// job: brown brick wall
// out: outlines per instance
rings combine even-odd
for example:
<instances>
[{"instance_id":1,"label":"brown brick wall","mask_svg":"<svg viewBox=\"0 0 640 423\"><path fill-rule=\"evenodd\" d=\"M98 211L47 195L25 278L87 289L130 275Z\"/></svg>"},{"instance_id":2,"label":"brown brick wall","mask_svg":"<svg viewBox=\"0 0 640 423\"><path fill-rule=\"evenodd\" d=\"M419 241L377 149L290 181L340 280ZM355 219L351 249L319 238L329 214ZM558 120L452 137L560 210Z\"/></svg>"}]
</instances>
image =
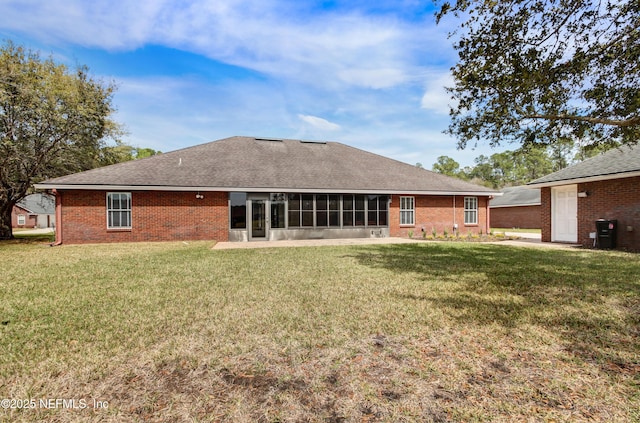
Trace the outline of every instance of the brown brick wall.
<instances>
[{"instance_id":1,"label":"brown brick wall","mask_svg":"<svg viewBox=\"0 0 640 423\"><path fill-rule=\"evenodd\" d=\"M601 218L618 221L617 242L617 248L635 251L640 251L640 177L632 177L605 181L601 181L578 184L578 192L588 192L587 198L577 198L578 221L577 230L578 242L586 247L593 247L593 239L589 239L589 234L595 231L595 221ZM542 241L551 242L551 188L542 188L541 193L542 212L541 216L542 222Z\"/></svg>"},{"instance_id":2,"label":"brown brick wall","mask_svg":"<svg viewBox=\"0 0 640 423\"><path fill-rule=\"evenodd\" d=\"M578 192L588 192L588 198L578 198L578 242L586 246L593 246L593 239L589 239L589 233L595 231L595 221L601 218L609 220L617 219L618 223L617 236L617 248L640 251L640 177L634 177L605 181L593 182L578 184Z\"/></svg>"},{"instance_id":3,"label":"brown brick wall","mask_svg":"<svg viewBox=\"0 0 640 423\"><path fill-rule=\"evenodd\" d=\"M12 224L12 228L33 228L37 226L37 215L32 215L27 211L15 205L12 210L12 216L11 214ZM18 215L25 215L25 225L18 225Z\"/></svg>"},{"instance_id":4,"label":"brown brick wall","mask_svg":"<svg viewBox=\"0 0 640 423\"><path fill-rule=\"evenodd\" d=\"M132 191L132 228L128 230L107 230L106 215L106 191L58 190L62 205L61 226L63 243L133 242L144 241L207 240L227 241L228 237L228 194L223 192L202 192L204 199L195 199L196 192L148 191Z\"/></svg>"},{"instance_id":5,"label":"brown brick wall","mask_svg":"<svg viewBox=\"0 0 640 423\"><path fill-rule=\"evenodd\" d=\"M405 195L393 195L390 206L389 225L390 235L394 237L406 237L411 230L415 237L421 237L423 228L427 235L431 235L433 228L440 236L446 229L449 234L453 234L454 217L453 196L428 196L406 195L415 197L415 226L400 226L400 197ZM464 196L455 196L455 221L458 225L458 231L462 235L469 233L487 233L487 211L488 197L478 197L478 225L464 225Z\"/></svg>"},{"instance_id":6,"label":"brown brick wall","mask_svg":"<svg viewBox=\"0 0 640 423\"><path fill-rule=\"evenodd\" d=\"M61 212L61 235L64 244L111 242L163 241L186 240L207 240L228 241L228 194L221 192L203 192L204 199L196 199L194 192L132 191L132 230L106 230L106 191L58 190L57 194L62 205ZM446 230L452 235L454 221L453 196L415 196L415 225L408 227L400 227L399 206L399 195L393 195L390 207L389 223L390 235L406 237L409 231L413 231L415 237L421 236L423 227L429 236L434 227L439 235ZM487 197L478 197L478 225L464 225L464 196L456 196L455 220L460 234L487 232Z\"/></svg>"},{"instance_id":7,"label":"brown brick wall","mask_svg":"<svg viewBox=\"0 0 640 423\"><path fill-rule=\"evenodd\" d=\"M518 228L537 229L541 228L541 206L535 206L501 207L490 209L490 220L492 228Z\"/></svg>"},{"instance_id":8,"label":"brown brick wall","mask_svg":"<svg viewBox=\"0 0 640 423\"><path fill-rule=\"evenodd\" d=\"M551 188L547 187L541 189L541 241L546 242L551 242Z\"/></svg>"}]
</instances>

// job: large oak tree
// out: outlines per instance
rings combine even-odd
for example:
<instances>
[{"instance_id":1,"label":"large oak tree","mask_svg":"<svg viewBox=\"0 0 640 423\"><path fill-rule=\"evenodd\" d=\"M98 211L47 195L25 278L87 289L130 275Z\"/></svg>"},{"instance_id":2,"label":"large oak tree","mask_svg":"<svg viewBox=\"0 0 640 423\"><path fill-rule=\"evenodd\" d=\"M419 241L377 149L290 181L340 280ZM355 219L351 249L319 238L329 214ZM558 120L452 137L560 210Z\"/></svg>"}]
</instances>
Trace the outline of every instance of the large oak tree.
<instances>
[{"instance_id":1,"label":"large oak tree","mask_svg":"<svg viewBox=\"0 0 640 423\"><path fill-rule=\"evenodd\" d=\"M468 143L488 142L493 146L506 142L551 144L558 139L569 138L595 144L611 142L632 143L640 141L640 0L507 0L467 0L437 1L440 8L436 16L439 23L447 16L454 16L461 21L450 34L460 59L452 69L455 85L448 89L455 102L450 111L452 120L448 132L456 137L460 148L466 147Z\"/></svg>"},{"instance_id":2,"label":"large oak tree","mask_svg":"<svg viewBox=\"0 0 640 423\"><path fill-rule=\"evenodd\" d=\"M108 139L119 134L119 127L110 117L114 111L112 97L115 89L113 84L106 84L89 76L87 68L81 67L72 71L50 58L42 59L39 54L8 42L0 48L0 239L12 238L11 221L11 212L14 205L27 194L33 183L45 179L92 168L104 164L104 148Z\"/></svg>"}]
</instances>

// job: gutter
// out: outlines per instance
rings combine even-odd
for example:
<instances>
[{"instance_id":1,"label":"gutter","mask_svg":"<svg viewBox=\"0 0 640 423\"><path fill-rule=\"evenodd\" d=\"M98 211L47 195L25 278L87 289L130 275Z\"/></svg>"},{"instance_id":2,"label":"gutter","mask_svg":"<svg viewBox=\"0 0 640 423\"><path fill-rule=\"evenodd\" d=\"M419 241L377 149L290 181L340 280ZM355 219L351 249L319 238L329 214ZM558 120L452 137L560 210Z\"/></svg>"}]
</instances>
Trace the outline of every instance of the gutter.
<instances>
[{"instance_id":1,"label":"gutter","mask_svg":"<svg viewBox=\"0 0 640 423\"><path fill-rule=\"evenodd\" d=\"M227 187L205 186L172 186L160 185L156 186L148 185L121 185L71 184L67 185L63 184L53 184L41 183L35 185L35 189L52 190L88 190L111 191L173 191L180 192L203 191L234 192L271 193L281 192L282 193L295 193L299 194L312 193L341 194L374 194L383 195L388 194L405 195L431 195L448 196L452 195L481 196L499 196L504 195L500 192L484 191L432 191L385 189L358 189L342 188L338 189L316 188L294 188L272 187Z\"/></svg>"},{"instance_id":2,"label":"gutter","mask_svg":"<svg viewBox=\"0 0 640 423\"><path fill-rule=\"evenodd\" d=\"M62 244L62 201L61 196L62 194L55 189L53 189L52 192L55 197L56 201L55 211L56 219L55 238L55 242L50 244L50 246L58 246Z\"/></svg>"},{"instance_id":3,"label":"gutter","mask_svg":"<svg viewBox=\"0 0 640 423\"><path fill-rule=\"evenodd\" d=\"M602 181L640 176L640 171L632 171L634 172L619 173L603 175L590 176L568 179L544 182L531 182L525 185L526 188L535 189L544 187L548 187L577 184L581 183Z\"/></svg>"}]
</instances>

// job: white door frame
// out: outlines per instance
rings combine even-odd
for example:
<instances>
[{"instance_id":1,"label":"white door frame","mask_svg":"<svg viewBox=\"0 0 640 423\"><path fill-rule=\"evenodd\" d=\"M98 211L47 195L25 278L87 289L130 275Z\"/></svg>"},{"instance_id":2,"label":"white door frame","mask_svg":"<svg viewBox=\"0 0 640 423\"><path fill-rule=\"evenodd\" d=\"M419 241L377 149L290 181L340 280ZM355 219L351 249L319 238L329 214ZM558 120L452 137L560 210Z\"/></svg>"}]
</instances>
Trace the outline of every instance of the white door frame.
<instances>
[{"instance_id":1,"label":"white door frame","mask_svg":"<svg viewBox=\"0 0 640 423\"><path fill-rule=\"evenodd\" d=\"M577 243L578 239L577 234L577 185L568 185L555 187L551 187L551 242L564 242Z\"/></svg>"}]
</instances>

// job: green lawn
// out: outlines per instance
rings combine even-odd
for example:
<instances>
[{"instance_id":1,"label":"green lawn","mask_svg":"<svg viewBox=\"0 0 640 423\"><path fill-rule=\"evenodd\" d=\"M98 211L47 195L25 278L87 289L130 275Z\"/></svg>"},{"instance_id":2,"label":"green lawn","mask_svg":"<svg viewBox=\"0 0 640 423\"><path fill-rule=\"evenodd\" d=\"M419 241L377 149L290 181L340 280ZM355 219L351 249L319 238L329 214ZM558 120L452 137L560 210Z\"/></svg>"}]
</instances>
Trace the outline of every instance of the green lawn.
<instances>
[{"instance_id":1,"label":"green lawn","mask_svg":"<svg viewBox=\"0 0 640 423\"><path fill-rule=\"evenodd\" d=\"M24 233L21 231L16 231L14 228L13 232L14 240L14 244L17 240L18 242L23 241L29 243L37 242L46 243L51 243L55 241L55 233L53 232L44 234L40 233Z\"/></svg>"},{"instance_id":2,"label":"green lawn","mask_svg":"<svg viewBox=\"0 0 640 423\"><path fill-rule=\"evenodd\" d=\"M46 247L38 243L0 243L2 266L0 316L0 398L37 400L36 410L0 410L0 421L196 421L263 422L346 421L640 421L640 256L616 252L522 248L476 243L423 243L398 245L234 250L211 250L211 243L197 242ZM40 399L76 400L61 405L43 409Z\"/></svg>"}]
</instances>

